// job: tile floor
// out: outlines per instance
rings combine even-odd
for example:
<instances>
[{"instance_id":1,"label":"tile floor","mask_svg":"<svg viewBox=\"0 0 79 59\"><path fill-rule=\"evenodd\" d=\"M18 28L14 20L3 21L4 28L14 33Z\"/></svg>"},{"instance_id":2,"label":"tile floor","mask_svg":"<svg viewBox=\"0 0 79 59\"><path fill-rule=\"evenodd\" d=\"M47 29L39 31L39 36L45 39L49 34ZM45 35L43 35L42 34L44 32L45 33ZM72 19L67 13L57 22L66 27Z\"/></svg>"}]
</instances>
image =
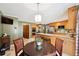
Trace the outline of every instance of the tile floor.
<instances>
[{"instance_id":1,"label":"tile floor","mask_svg":"<svg viewBox=\"0 0 79 59\"><path fill-rule=\"evenodd\" d=\"M14 45L12 44L9 51L8 49L5 53L6 54L2 56L15 56L15 52ZM32 38L28 39L24 39L24 45L30 42L34 41L34 39ZM70 56L67 54L63 53L63 56Z\"/></svg>"}]
</instances>

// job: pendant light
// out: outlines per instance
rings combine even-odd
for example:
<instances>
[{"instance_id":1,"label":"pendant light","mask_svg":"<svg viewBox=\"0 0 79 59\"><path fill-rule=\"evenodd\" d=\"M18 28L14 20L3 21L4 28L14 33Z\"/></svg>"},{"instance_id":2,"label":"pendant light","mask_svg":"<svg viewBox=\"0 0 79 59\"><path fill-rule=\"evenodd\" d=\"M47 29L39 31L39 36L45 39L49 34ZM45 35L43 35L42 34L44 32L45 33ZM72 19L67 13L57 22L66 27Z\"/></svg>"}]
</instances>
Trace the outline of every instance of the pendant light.
<instances>
[{"instance_id":1,"label":"pendant light","mask_svg":"<svg viewBox=\"0 0 79 59\"><path fill-rule=\"evenodd\" d=\"M37 3L37 14L35 16L35 22L41 22L41 15L39 13L39 7L40 3Z\"/></svg>"}]
</instances>

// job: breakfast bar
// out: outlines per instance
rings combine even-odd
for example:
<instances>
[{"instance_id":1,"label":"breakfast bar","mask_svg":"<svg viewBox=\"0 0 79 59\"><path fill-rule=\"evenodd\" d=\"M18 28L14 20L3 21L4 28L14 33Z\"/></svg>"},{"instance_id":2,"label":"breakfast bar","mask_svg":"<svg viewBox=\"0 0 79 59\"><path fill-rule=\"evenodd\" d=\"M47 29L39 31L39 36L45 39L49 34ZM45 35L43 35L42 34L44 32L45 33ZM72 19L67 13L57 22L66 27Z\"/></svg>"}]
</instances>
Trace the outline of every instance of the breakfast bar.
<instances>
[{"instance_id":1,"label":"breakfast bar","mask_svg":"<svg viewBox=\"0 0 79 59\"><path fill-rule=\"evenodd\" d=\"M60 38L60 39L64 40L63 49L63 53L66 53L70 55L74 55L75 53L75 48L74 44L75 42L75 38L70 37L68 33L67 34L65 33L56 33L52 34L44 33L37 33L37 35L39 35L41 37L45 38L49 38L51 40L51 44L55 45L55 42L56 38ZM70 52L69 53L69 51L70 51Z\"/></svg>"}]
</instances>

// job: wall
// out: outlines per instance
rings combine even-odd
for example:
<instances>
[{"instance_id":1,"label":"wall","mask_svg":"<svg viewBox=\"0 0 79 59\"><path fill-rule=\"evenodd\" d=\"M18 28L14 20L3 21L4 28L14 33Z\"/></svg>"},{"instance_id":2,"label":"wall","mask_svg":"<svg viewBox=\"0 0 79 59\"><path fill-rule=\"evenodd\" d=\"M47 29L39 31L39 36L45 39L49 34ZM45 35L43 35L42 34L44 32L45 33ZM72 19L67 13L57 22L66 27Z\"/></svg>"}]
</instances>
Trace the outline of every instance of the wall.
<instances>
[{"instance_id":1,"label":"wall","mask_svg":"<svg viewBox=\"0 0 79 59\"><path fill-rule=\"evenodd\" d=\"M23 25L29 25L29 38L33 37L32 36L32 24L27 22L20 22L19 20L18 25L18 37L23 37Z\"/></svg>"},{"instance_id":2,"label":"wall","mask_svg":"<svg viewBox=\"0 0 79 59\"><path fill-rule=\"evenodd\" d=\"M0 38L2 33L2 27L1 20L1 16L2 14L0 10Z\"/></svg>"},{"instance_id":3,"label":"wall","mask_svg":"<svg viewBox=\"0 0 79 59\"><path fill-rule=\"evenodd\" d=\"M13 42L13 39L17 38L18 37L18 33L17 32L18 32L18 19L14 17L6 16L13 19L13 25L10 25L10 24L1 24L1 15L3 15L3 13L0 11L0 38L2 36L3 33L7 33L8 35L10 35L10 38L11 38L11 43ZM15 27L17 27L16 31L15 31ZM17 32L16 32L17 31Z\"/></svg>"},{"instance_id":4,"label":"wall","mask_svg":"<svg viewBox=\"0 0 79 59\"><path fill-rule=\"evenodd\" d=\"M8 33L6 34L10 35L11 41L12 44L14 42L12 41L20 37L23 37L23 26L24 24L28 24L29 26L29 34L30 32L29 36L31 39L32 35L32 28L30 23L22 22L18 21L18 19L14 17L10 17L13 19L13 25L7 24L1 24L1 21L0 24L0 36L4 33Z\"/></svg>"},{"instance_id":5,"label":"wall","mask_svg":"<svg viewBox=\"0 0 79 59\"><path fill-rule=\"evenodd\" d=\"M29 24L29 38L32 38L32 24Z\"/></svg>"},{"instance_id":6,"label":"wall","mask_svg":"<svg viewBox=\"0 0 79 59\"><path fill-rule=\"evenodd\" d=\"M2 33L7 33L9 36L10 34L11 42L12 43L14 39L18 38L18 23L17 18L12 18L13 20L13 25L7 24L2 24ZM16 30L15 28L16 26Z\"/></svg>"},{"instance_id":7,"label":"wall","mask_svg":"<svg viewBox=\"0 0 79 59\"><path fill-rule=\"evenodd\" d=\"M30 27L29 34L30 32L29 36L31 39L32 35L32 31L31 33L32 30L31 23L23 22L18 21L18 18L14 17L6 16L13 19L13 25L7 24L1 24L1 17L2 13L0 11L0 37L1 37L3 33L8 33L6 34L10 35L11 41L12 44L13 42L13 40L19 37L23 37L23 25L25 24L29 24L29 29Z\"/></svg>"},{"instance_id":8,"label":"wall","mask_svg":"<svg viewBox=\"0 0 79 59\"><path fill-rule=\"evenodd\" d=\"M18 37L23 37L23 27L22 22L18 22Z\"/></svg>"},{"instance_id":9,"label":"wall","mask_svg":"<svg viewBox=\"0 0 79 59\"><path fill-rule=\"evenodd\" d=\"M2 28L3 26L3 33L6 33L11 36L11 43L13 43L13 40L19 38L19 37L23 37L23 25L27 24L28 26L29 24L29 38L33 37L32 36L32 32L31 28L32 30L31 24L26 22L22 22L18 21L18 19L17 18L13 18L14 20L14 21L13 25L3 24Z\"/></svg>"}]
</instances>

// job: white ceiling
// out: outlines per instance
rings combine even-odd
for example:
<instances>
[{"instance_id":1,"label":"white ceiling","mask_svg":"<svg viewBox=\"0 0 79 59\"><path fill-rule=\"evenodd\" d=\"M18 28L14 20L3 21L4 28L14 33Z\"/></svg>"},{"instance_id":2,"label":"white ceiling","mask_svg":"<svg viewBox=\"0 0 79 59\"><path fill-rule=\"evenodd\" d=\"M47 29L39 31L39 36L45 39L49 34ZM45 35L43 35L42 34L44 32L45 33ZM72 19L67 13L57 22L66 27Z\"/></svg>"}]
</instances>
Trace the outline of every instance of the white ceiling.
<instances>
[{"instance_id":1,"label":"white ceiling","mask_svg":"<svg viewBox=\"0 0 79 59\"><path fill-rule=\"evenodd\" d=\"M35 23L35 19L34 21L35 18L34 18L37 13L37 4L35 3L0 3L0 9L4 15L15 17L16 17L20 20L18 21L23 21ZM72 6L77 5L79 5L79 4L76 4L72 3L74 4L70 3L46 3L48 4L44 3L40 3L39 9L40 13L41 16L42 14L42 20L41 24L46 24L52 22L64 20L68 18L67 13L67 9Z\"/></svg>"}]
</instances>

